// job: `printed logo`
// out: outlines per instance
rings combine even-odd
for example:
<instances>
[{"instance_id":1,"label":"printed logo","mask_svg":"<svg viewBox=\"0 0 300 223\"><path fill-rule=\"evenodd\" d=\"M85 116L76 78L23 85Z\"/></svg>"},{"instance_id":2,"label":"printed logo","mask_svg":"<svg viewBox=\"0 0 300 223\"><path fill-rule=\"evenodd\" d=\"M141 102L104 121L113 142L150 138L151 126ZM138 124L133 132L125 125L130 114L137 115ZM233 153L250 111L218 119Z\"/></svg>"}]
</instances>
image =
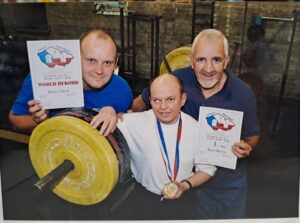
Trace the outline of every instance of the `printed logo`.
<instances>
[{"instance_id":1,"label":"printed logo","mask_svg":"<svg viewBox=\"0 0 300 223\"><path fill-rule=\"evenodd\" d=\"M217 131L218 130L227 131L232 129L235 125L232 118L231 118L227 115L223 113L216 113L212 112L214 113L208 113L206 117L207 123L212 129Z\"/></svg>"},{"instance_id":2,"label":"printed logo","mask_svg":"<svg viewBox=\"0 0 300 223\"><path fill-rule=\"evenodd\" d=\"M49 67L52 68L56 66L66 66L68 63L69 65L74 58L74 57L68 50L59 46L53 46L49 47L45 47L40 50L37 54L41 61Z\"/></svg>"}]
</instances>

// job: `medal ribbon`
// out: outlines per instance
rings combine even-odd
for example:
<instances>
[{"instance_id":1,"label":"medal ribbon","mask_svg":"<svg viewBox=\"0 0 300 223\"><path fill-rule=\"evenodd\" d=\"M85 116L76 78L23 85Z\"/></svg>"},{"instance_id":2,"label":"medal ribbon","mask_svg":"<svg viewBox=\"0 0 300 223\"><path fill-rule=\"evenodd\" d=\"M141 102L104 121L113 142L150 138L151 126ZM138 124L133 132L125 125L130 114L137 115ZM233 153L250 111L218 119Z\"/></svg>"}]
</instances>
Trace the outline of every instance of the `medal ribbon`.
<instances>
[{"instance_id":1,"label":"medal ribbon","mask_svg":"<svg viewBox=\"0 0 300 223\"><path fill-rule=\"evenodd\" d=\"M176 179L179 168L180 163L179 162L179 145L181 137L182 127L182 122L181 117L180 115L178 126L176 143L176 147L174 165L173 170L174 168L174 173L173 175L172 172L167 149L163 133L160 122L157 118L157 124L160 138L163 148L164 153L167 160L167 164L162 152L161 150L161 152L168 177L170 180L171 181L175 181ZM173 178L172 179L172 174L173 176ZM171 175L169 173L170 171Z\"/></svg>"}]
</instances>

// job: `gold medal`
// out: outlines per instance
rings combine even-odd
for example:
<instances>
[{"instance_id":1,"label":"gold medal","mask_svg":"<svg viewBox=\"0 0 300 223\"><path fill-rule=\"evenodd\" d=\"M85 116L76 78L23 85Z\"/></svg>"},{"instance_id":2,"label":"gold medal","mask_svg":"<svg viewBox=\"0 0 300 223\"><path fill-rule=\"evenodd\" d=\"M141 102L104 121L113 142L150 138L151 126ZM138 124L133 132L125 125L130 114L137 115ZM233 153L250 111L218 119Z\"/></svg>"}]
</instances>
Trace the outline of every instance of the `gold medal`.
<instances>
[{"instance_id":1,"label":"gold medal","mask_svg":"<svg viewBox=\"0 0 300 223\"><path fill-rule=\"evenodd\" d=\"M167 184L166 184L163 189L163 191L167 196L172 197L175 195L178 190L178 187L175 183L171 182Z\"/></svg>"}]
</instances>

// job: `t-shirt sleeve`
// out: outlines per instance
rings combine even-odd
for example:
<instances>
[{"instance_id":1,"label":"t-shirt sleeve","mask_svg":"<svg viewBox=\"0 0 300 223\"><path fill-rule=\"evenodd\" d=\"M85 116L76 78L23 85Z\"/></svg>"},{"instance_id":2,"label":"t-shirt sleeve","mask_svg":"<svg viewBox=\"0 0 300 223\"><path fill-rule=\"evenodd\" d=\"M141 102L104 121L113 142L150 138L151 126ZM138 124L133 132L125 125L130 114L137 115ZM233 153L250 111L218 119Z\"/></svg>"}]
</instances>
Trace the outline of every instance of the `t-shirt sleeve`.
<instances>
[{"instance_id":1,"label":"t-shirt sleeve","mask_svg":"<svg viewBox=\"0 0 300 223\"><path fill-rule=\"evenodd\" d=\"M121 97L119 103L117 103L115 108L117 113L124 112L122 113L129 111L127 110L131 107L133 100L133 94L131 89L129 85L125 80L121 79L119 86L121 90L122 88Z\"/></svg>"},{"instance_id":2,"label":"t-shirt sleeve","mask_svg":"<svg viewBox=\"0 0 300 223\"><path fill-rule=\"evenodd\" d=\"M150 94L150 90L149 87L145 87L147 88L144 88L141 94L141 96L147 108L148 109L152 108L151 107L149 99Z\"/></svg>"},{"instance_id":3,"label":"t-shirt sleeve","mask_svg":"<svg viewBox=\"0 0 300 223\"><path fill-rule=\"evenodd\" d=\"M248 137L259 134L260 132L260 127L257 113L256 100L256 99L253 93L251 92L249 95L247 100L244 100L247 104L244 105L246 109L244 113L242 129L242 138Z\"/></svg>"},{"instance_id":4,"label":"t-shirt sleeve","mask_svg":"<svg viewBox=\"0 0 300 223\"><path fill-rule=\"evenodd\" d=\"M215 173L217 169L216 166L212 165L204 164L196 164L195 167L196 172L200 172L198 171L204 172L210 175L210 176L214 176Z\"/></svg>"},{"instance_id":5,"label":"t-shirt sleeve","mask_svg":"<svg viewBox=\"0 0 300 223\"><path fill-rule=\"evenodd\" d=\"M23 83L23 84L15 101L14 102L11 110L14 115L25 115L29 114L28 105L27 106L28 101L33 99L33 90L32 88L31 77L29 73L24 80Z\"/></svg>"}]
</instances>

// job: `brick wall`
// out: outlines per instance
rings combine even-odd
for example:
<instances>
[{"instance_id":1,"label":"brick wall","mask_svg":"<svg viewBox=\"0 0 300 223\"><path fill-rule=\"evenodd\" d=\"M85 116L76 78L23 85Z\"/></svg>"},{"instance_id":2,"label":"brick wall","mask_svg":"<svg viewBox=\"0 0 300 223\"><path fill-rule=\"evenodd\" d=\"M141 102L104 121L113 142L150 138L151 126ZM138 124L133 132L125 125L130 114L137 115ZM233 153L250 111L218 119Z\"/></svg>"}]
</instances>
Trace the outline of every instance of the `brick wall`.
<instances>
[{"instance_id":1,"label":"brick wall","mask_svg":"<svg viewBox=\"0 0 300 223\"><path fill-rule=\"evenodd\" d=\"M9 4L1 5L0 12L4 22L6 33L20 36L20 38L48 39L61 39L78 38L81 33L92 28L97 27L102 28L110 32L120 45L120 28L118 16L100 15L94 15L94 2L76 2L74 3L52 3L46 4L48 22L50 29L50 35L40 34L21 34L15 32L12 9L13 5ZM163 16L160 22L160 31L159 64L162 60L162 56L175 48L186 45L191 43L192 21L192 0L187 0L167 1L162 0L150 1L134 1L128 1L128 9L142 14ZM285 65L289 40L291 33L291 23L275 21L268 21L264 24L265 32L265 36L262 42L268 53L266 62L258 70L264 83L264 86L270 95L277 96L281 82L282 74ZM215 2L214 27L221 30L228 38L230 43L230 55L232 55L236 42L241 44L244 40L243 51L252 45L247 38L246 34L243 35L245 2ZM300 9L300 3L290 2L248 2L247 12L245 26L245 32L246 32L251 23L251 17L255 15L288 18L292 18L292 10L296 9ZM150 26L146 23L141 22L137 24L137 42L142 45L137 50L137 72L144 78L150 78L149 70L150 66L149 56L150 54ZM285 97L295 99L299 99L300 90L299 86L300 79L297 69L299 61L300 26L298 22L286 86ZM235 73L242 73L250 70L242 63L240 67L241 45L237 52L232 68ZM205 9L204 5L208 2L201 2L200 11Z\"/></svg>"},{"instance_id":2,"label":"brick wall","mask_svg":"<svg viewBox=\"0 0 300 223\"><path fill-rule=\"evenodd\" d=\"M300 9L300 3L282 2L249 2L247 6L245 25L245 33L243 37L244 17L246 3L235 3L217 2L215 6L215 27L223 32L227 37L230 42L230 50L233 54L234 46L234 42L242 43L244 40L243 52L249 47L253 46L253 43L248 40L247 35L247 30L251 24L251 20L252 16L274 17L281 18L292 18L294 9ZM286 64L287 54L289 42L292 30L292 22L269 20L263 20L263 26L265 30L265 37L261 40L262 46L266 53L266 58L256 70L262 78L265 90L270 95L277 96L278 94L282 79L282 75ZM299 73L296 68L299 64L300 48L300 22L297 23L294 42L292 50L292 55L288 72L288 77L285 90L285 97L299 99L300 93L300 80ZM241 73L254 70L241 63L241 69L240 67L241 45L240 47L233 65L233 71L236 73Z\"/></svg>"}]
</instances>

